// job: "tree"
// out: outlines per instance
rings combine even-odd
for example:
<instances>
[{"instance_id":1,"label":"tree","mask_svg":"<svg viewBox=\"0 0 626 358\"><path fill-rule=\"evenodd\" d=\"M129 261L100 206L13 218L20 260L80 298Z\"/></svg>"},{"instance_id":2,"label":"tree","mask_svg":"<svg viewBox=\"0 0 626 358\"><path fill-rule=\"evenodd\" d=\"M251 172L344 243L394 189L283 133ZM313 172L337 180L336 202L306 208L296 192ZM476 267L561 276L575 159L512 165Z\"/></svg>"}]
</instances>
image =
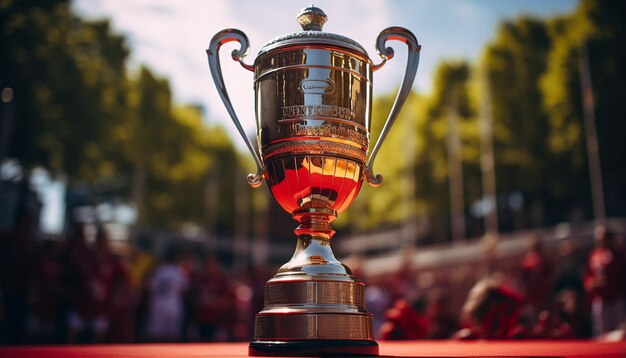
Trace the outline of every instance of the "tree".
<instances>
[{"instance_id":1,"label":"tree","mask_svg":"<svg viewBox=\"0 0 626 358\"><path fill-rule=\"evenodd\" d=\"M138 77L132 81L129 96L130 114L123 125L117 129L120 145L116 157L126 162L118 166L126 169L132 176L131 198L140 212L139 221L141 226L179 229L185 223L203 224L205 211L204 194L211 173L218 170L218 197L206 199L220 202L217 216L218 230L232 231L233 223L234 171L240 164L235 150L224 130L219 127L206 127L202 122L201 112L196 108L189 106L173 106L168 80L158 77L145 67L140 70Z\"/></svg>"},{"instance_id":2,"label":"tree","mask_svg":"<svg viewBox=\"0 0 626 358\"><path fill-rule=\"evenodd\" d=\"M428 203L433 229L431 241L447 241L449 237L450 203L450 185L451 175L462 175L464 208L481 197L478 164L479 159L478 134L475 99L472 92L471 81L472 68L466 61L454 61L452 62L443 62L436 68L433 91L425 103L425 116L420 122L419 131L423 132L424 149L418 156L416 167L416 192L423 202ZM450 172L450 147L448 143L450 136L456 132L460 141L461 165L462 169L459 174ZM458 118L454 123L450 122L450 115ZM455 129L449 126L459 126Z\"/></svg>"},{"instance_id":3,"label":"tree","mask_svg":"<svg viewBox=\"0 0 626 358\"><path fill-rule=\"evenodd\" d=\"M551 43L547 25L543 20L523 17L511 21L503 22L498 29L495 39L485 50L481 63L483 73L488 78L493 120L495 167L498 195L505 198L512 193L523 193L526 201L532 204L525 208L529 217L531 207L540 208L546 205L547 184L559 188L563 183L562 179L551 170L554 164L549 155L550 151L546 139L548 128L547 114L542 106L542 93L539 85L540 79L546 69L547 58ZM503 223L510 229L512 223Z\"/></svg>"},{"instance_id":4,"label":"tree","mask_svg":"<svg viewBox=\"0 0 626 358\"><path fill-rule=\"evenodd\" d=\"M579 206L590 212L589 174L587 170L579 64L581 60L580 50L583 45L587 47L589 65L595 102L595 112L598 142L603 175L608 216L626 214L623 203L626 199L626 173L621 156L626 150L622 132L626 132L626 105L623 100L626 94L625 75L623 64L626 60L626 50L623 45L626 39L622 15L626 7L621 1L581 1L574 14L552 20L550 24L550 32L553 44L549 53L547 69L541 83L544 105L548 114L550 149L559 160L557 166L564 183L554 190L565 206Z\"/></svg>"},{"instance_id":5,"label":"tree","mask_svg":"<svg viewBox=\"0 0 626 358\"><path fill-rule=\"evenodd\" d=\"M410 121L415 122L418 115L416 103L420 100L415 93L411 93L408 98L394 125L389 132L374 164L374 173L381 173L384 177L383 184L376 188L371 188L365 181L361 191L351 209L340 215L334 225L338 227L345 226L350 218L354 227L359 230L368 230L397 224L406 219L406 211L403 204L407 199L411 200L415 198L407 198L406 194L407 182L406 167L407 156L405 143L413 138L407 138L407 134L414 135L405 130ZM374 146L386 119L396 94L388 95L374 98L372 106L372 121L370 137L370 150Z\"/></svg>"},{"instance_id":6,"label":"tree","mask_svg":"<svg viewBox=\"0 0 626 358\"><path fill-rule=\"evenodd\" d=\"M10 103L2 103L0 158L16 158L25 168L42 167L49 171L66 175L71 188L77 183L90 188L90 197L80 204L97 204L101 201L118 200L134 202L139 210L140 225L178 229L186 222L203 223L205 206L203 199L208 173L219 166L219 197L209 200L221 200L217 221L223 230L233 230L233 173L240 164L233 146L221 127L205 127L200 112L189 107L174 107L168 81L155 76L147 67L140 68L134 78L129 77L126 68L128 53L124 37L113 33L108 21L85 21L72 13L69 1L27 2L6 0L0 3L0 89L10 88L15 95ZM114 192L103 193L104 188L110 188L112 183L117 183Z\"/></svg>"},{"instance_id":7,"label":"tree","mask_svg":"<svg viewBox=\"0 0 626 358\"><path fill-rule=\"evenodd\" d=\"M385 177L383 184L376 188L365 187L355 204L357 208L349 211L358 229L365 230L401 224L412 215L417 218L422 228L430 228L422 231L430 231L427 237L420 237L419 241L446 241L448 237L449 200L448 183L448 161L446 141L448 134L447 112L452 92L457 96L458 104L459 130L462 146L462 161L468 172L465 188L466 204L479 197L480 180L477 175L479 154L475 113L469 86L471 70L467 62L443 62L436 71L433 93L426 97L411 93L387 139L380 152L374 169L376 173L382 173ZM391 94L386 96L376 97L373 103L371 138L376 139L395 97ZM340 218L337 225L340 226L345 223Z\"/></svg>"},{"instance_id":8,"label":"tree","mask_svg":"<svg viewBox=\"0 0 626 358\"><path fill-rule=\"evenodd\" d=\"M13 102L1 104L12 107L12 111L3 111L3 128L11 129L3 156L16 158L27 168L41 166L55 172L62 172L72 178L95 178L113 171L106 159L108 147L102 145L113 129L124 117L125 99L126 59L128 54L123 37L112 34L108 21L86 22L71 13L69 1L32 2L12 1L0 2L0 88L12 88L14 95Z\"/></svg>"}]
</instances>

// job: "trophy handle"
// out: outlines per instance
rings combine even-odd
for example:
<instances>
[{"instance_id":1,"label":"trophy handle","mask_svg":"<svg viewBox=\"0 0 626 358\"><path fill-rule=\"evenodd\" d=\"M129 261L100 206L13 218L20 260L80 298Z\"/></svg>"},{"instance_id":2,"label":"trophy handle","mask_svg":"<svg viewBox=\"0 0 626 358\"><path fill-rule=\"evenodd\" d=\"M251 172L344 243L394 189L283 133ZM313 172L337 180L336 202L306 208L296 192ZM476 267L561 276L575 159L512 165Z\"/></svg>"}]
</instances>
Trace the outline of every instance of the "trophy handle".
<instances>
[{"instance_id":1,"label":"trophy handle","mask_svg":"<svg viewBox=\"0 0 626 358\"><path fill-rule=\"evenodd\" d=\"M380 64L374 65L373 70L375 71L383 67L387 60L393 59L394 51L391 47L385 47L387 40L397 40L405 43L408 48L408 57L406 70L403 79L401 87L398 92L396 98L380 135L373 149L366 166L365 171L366 179L371 186L376 187L382 183L383 177L381 174L374 174L373 169L373 164L376 156L391 127L398 115L409 94L418 68L420 51L421 47L413 33L406 29L401 27L389 27L381 32L377 38L376 47L378 53L383 60Z\"/></svg>"},{"instance_id":2,"label":"trophy handle","mask_svg":"<svg viewBox=\"0 0 626 358\"><path fill-rule=\"evenodd\" d=\"M247 54L249 47L249 42L247 37L242 31L235 29L226 29L219 32L213 37L207 50L208 61L211 73L219 94L230 116L238 131L244 140L254 159L257 169L257 174L250 173L247 177L248 184L254 188L258 187L262 184L264 169L260 158L253 145L247 137L235 112L227 92L222 75L219 57L219 50L222 45L232 41L238 41L241 46L239 50L234 49L231 54L232 59L239 62L243 68L253 72L254 67L244 63L243 59Z\"/></svg>"}]
</instances>

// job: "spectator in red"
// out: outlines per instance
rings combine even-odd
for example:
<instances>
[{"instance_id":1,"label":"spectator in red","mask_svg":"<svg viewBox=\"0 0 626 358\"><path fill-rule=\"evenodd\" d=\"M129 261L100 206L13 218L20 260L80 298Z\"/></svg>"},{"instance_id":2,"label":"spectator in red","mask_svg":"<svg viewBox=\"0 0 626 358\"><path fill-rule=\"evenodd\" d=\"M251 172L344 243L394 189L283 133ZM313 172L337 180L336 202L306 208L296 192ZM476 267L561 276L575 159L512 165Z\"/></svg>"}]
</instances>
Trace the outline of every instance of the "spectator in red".
<instances>
[{"instance_id":1,"label":"spectator in red","mask_svg":"<svg viewBox=\"0 0 626 358\"><path fill-rule=\"evenodd\" d=\"M416 297L420 295L416 282L416 272L414 269L412 261L411 251L408 250L404 252L400 269L397 271L387 279L387 287L390 291L393 300L405 297Z\"/></svg>"},{"instance_id":2,"label":"spectator in red","mask_svg":"<svg viewBox=\"0 0 626 358\"><path fill-rule=\"evenodd\" d=\"M109 237L104 227L99 227L96 236L96 274L98 278L103 284L105 289L104 302L97 302L100 306L100 314L107 316L110 323L107 339L113 342L129 342L133 340L134 334L134 317L133 312L135 297L128 262L121 256L112 252L110 248Z\"/></svg>"},{"instance_id":3,"label":"spectator in red","mask_svg":"<svg viewBox=\"0 0 626 358\"><path fill-rule=\"evenodd\" d=\"M77 226L70 245L68 268L71 280L70 286L72 301L72 309L69 316L69 342L103 342L107 337L111 323L112 308L118 304L121 290L127 295L129 284L128 276L119 260L110 252L108 235L102 227L98 228L96 235L95 250L89 249L86 245L82 226Z\"/></svg>"},{"instance_id":4,"label":"spectator in red","mask_svg":"<svg viewBox=\"0 0 626 358\"><path fill-rule=\"evenodd\" d=\"M470 291L462 310L462 324L465 328L455 334L455 338L460 339L506 339L525 336L528 334L519 331L524 329L519 320L523 299L521 295L509 289L502 284L500 280L490 278L479 281Z\"/></svg>"},{"instance_id":5,"label":"spectator in red","mask_svg":"<svg viewBox=\"0 0 626 358\"><path fill-rule=\"evenodd\" d=\"M550 312L546 311L541 312L534 334L538 338L558 339L561 338L569 339L576 338L587 338L591 336L591 325L589 321L589 315L582 298L576 290L572 289L563 289L556 297Z\"/></svg>"},{"instance_id":6,"label":"spectator in red","mask_svg":"<svg viewBox=\"0 0 626 358\"><path fill-rule=\"evenodd\" d=\"M576 292L580 297L584 297L586 292L584 288L583 279L586 263L586 256L575 242L571 238L567 238L560 243L558 247L558 255L555 261L559 264L555 265L554 280L554 285L551 292L554 297L564 289L572 290Z\"/></svg>"},{"instance_id":7,"label":"spectator in red","mask_svg":"<svg viewBox=\"0 0 626 358\"><path fill-rule=\"evenodd\" d=\"M537 237L532 239L529 250L522 259L520 265L520 274L522 283L524 287L526 302L530 305L532 316L536 317L539 312L547 308L548 292L551 285L552 263L544 253L540 239Z\"/></svg>"},{"instance_id":8,"label":"spectator in red","mask_svg":"<svg viewBox=\"0 0 626 358\"><path fill-rule=\"evenodd\" d=\"M600 336L618 328L624 319L624 283L626 271L624 267L624 259L615 246L614 237L604 226L598 226L594 232L595 240L595 247L588 257L584 284L591 300L593 331L593 336Z\"/></svg>"},{"instance_id":9,"label":"spectator in red","mask_svg":"<svg viewBox=\"0 0 626 358\"><path fill-rule=\"evenodd\" d=\"M104 288L101 282L96 277L96 263L95 252L87 246L83 223L76 222L72 227L69 235L63 263L64 264L65 284L69 302L68 319L68 339L69 343L84 342L99 342L103 340L109 325L108 317L100 315L97 302L104 300Z\"/></svg>"},{"instance_id":10,"label":"spectator in red","mask_svg":"<svg viewBox=\"0 0 626 358\"><path fill-rule=\"evenodd\" d=\"M442 289L437 289L430 292L428 296L426 312L426 317L428 324L428 330L426 338L431 339L448 339L458 330L459 326L458 318L452 311L450 303L450 297Z\"/></svg>"},{"instance_id":11,"label":"spectator in red","mask_svg":"<svg viewBox=\"0 0 626 358\"><path fill-rule=\"evenodd\" d=\"M428 329L428 321L414 309L410 302L404 298L397 298L389 309L385 313L385 321L381 326L378 337L382 340L411 340L422 339L426 336Z\"/></svg>"},{"instance_id":12,"label":"spectator in red","mask_svg":"<svg viewBox=\"0 0 626 358\"><path fill-rule=\"evenodd\" d=\"M227 332L234 322L234 308L235 300L233 288L229 279L223 272L218 262L212 259L208 259L204 265L204 267L193 275L190 283L189 296L192 312L191 316L194 324L198 327L199 338L203 341L214 341L221 335ZM225 329L219 333L220 328Z\"/></svg>"},{"instance_id":13,"label":"spectator in red","mask_svg":"<svg viewBox=\"0 0 626 358\"><path fill-rule=\"evenodd\" d=\"M25 324L27 315L27 303L30 285L33 256L33 236L36 230L37 219L24 208L18 216L16 229L5 237L0 237L0 298L4 306L4 316L0 323L0 344L19 344L24 343Z\"/></svg>"},{"instance_id":14,"label":"spectator in red","mask_svg":"<svg viewBox=\"0 0 626 358\"><path fill-rule=\"evenodd\" d=\"M33 277L31 297L31 316L29 320L29 330L32 338L35 342L44 343L58 343L63 337L59 336L59 329L61 317L61 305L64 291L63 280L63 267L59 256L58 243L51 240L46 240L43 244L33 268Z\"/></svg>"}]
</instances>

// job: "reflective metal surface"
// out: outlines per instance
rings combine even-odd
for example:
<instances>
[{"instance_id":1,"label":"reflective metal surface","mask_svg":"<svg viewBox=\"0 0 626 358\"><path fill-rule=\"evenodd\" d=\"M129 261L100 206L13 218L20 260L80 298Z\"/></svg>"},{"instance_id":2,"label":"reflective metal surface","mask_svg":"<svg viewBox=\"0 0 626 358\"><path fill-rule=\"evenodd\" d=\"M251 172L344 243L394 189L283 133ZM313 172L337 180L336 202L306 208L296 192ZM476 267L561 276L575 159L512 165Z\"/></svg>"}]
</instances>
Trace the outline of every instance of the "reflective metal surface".
<instances>
[{"instance_id":1,"label":"reflective metal surface","mask_svg":"<svg viewBox=\"0 0 626 358\"><path fill-rule=\"evenodd\" d=\"M406 29L395 27L384 30L378 37L377 49L383 61L375 66L361 45L343 36L321 32L322 26L327 19L323 11L312 6L301 11L297 18L304 31L280 37L263 47L252 66L246 65L242 60L248 47L247 37L237 29L223 30L214 37L208 50L209 63L216 85L230 115L253 155L259 172L248 177L251 186L258 186L264 177L277 202L298 221L296 249L293 256L266 285L265 307L257 316L255 326L255 340L251 345L251 352L281 354L280 342L311 347L308 343L337 341L337 349L344 351L353 344L355 351L377 354L378 349L374 339L372 316L364 306L364 286L349 269L335 258L330 245L334 231L330 224L337 215L349 207L358 194L364 179L374 186L380 184L383 176L373 174L373 163L377 153L408 95L418 66L420 46L414 36ZM233 51L232 58L254 73L258 150L247 140L225 90L219 63L219 47L228 41L239 41L242 49ZM388 40L399 40L408 46L408 62L403 81L392 109L368 161L373 72L383 66L395 53L385 45ZM312 352L321 354L333 352L321 348Z\"/></svg>"},{"instance_id":2,"label":"reflective metal surface","mask_svg":"<svg viewBox=\"0 0 626 358\"><path fill-rule=\"evenodd\" d=\"M380 68L390 59L395 55L393 49L389 47L385 47L387 41L392 40L400 41L406 44L408 48L408 54L407 65L400 89L397 95L387 120L386 121L380 136L373 149L368 162L366 170L366 176L368 183L374 187L380 185L383 179L381 174L374 175L373 170L373 164L378 151L400 111L410 92L417 70L419 63L419 56L421 48L415 36L409 30L399 27L391 27L382 31L379 35L377 39L376 47L379 54L384 60L381 64L374 66L374 71Z\"/></svg>"},{"instance_id":3,"label":"reflective metal surface","mask_svg":"<svg viewBox=\"0 0 626 358\"><path fill-rule=\"evenodd\" d=\"M373 340L374 336L372 315L368 313L364 305L364 285L358 281L320 281L307 279L300 281L286 281L274 280L269 282L266 287L265 307L257 316L255 328L255 339L259 340L272 338L277 339L346 339Z\"/></svg>"},{"instance_id":4,"label":"reflective metal surface","mask_svg":"<svg viewBox=\"0 0 626 358\"><path fill-rule=\"evenodd\" d=\"M239 61L242 67L252 71L252 67L244 63L243 59L247 54L249 48L247 36L239 30L235 29L226 29L216 34L212 39L209 47L206 51L208 59L210 70L219 94L238 131L244 140L252 155L257 167L258 173L248 175L248 183L253 187L257 187L261 185L262 181L262 175L264 171L260 158L251 142L249 141L241 124L235 112L226 89L221 70L219 55L220 48L223 44L234 41L239 42L242 47L238 50L233 50L231 55L234 61Z\"/></svg>"},{"instance_id":5,"label":"reflective metal surface","mask_svg":"<svg viewBox=\"0 0 626 358\"><path fill-rule=\"evenodd\" d=\"M303 339L326 339L349 340L373 340L373 321L370 315L339 315L335 313L325 314L314 313L312 314L301 314L297 315L287 314L258 315L256 320L255 329L255 340L280 340Z\"/></svg>"},{"instance_id":6,"label":"reflective metal surface","mask_svg":"<svg viewBox=\"0 0 626 358\"><path fill-rule=\"evenodd\" d=\"M274 39L267 44L260 50L259 55L260 56L269 51L279 47L294 47L300 45L309 45L313 44L324 45L329 45L333 47L339 47L344 50L348 50L362 54L364 57L368 57L364 48L357 42L349 38L339 34L330 33L322 31L322 27L328 18L322 10L314 6L310 6L301 10L295 18L302 27L303 31L280 36Z\"/></svg>"},{"instance_id":7,"label":"reflective metal surface","mask_svg":"<svg viewBox=\"0 0 626 358\"><path fill-rule=\"evenodd\" d=\"M367 149L372 88L371 83L371 62L361 57L330 48L311 46L307 48L283 48L261 55L255 62L255 81L257 117L262 154L264 158L273 156L274 145L283 140L297 141L311 139L324 142L351 145L364 156ZM299 153L307 152L304 147Z\"/></svg>"},{"instance_id":8,"label":"reflective metal surface","mask_svg":"<svg viewBox=\"0 0 626 358\"><path fill-rule=\"evenodd\" d=\"M359 313L363 310L364 302L364 290L365 286L359 282L348 281L344 282L340 281L305 281L287 282L275 281L267 284L265 295L265 304L269 307L283 307L289 305L317 304L330 305L351 305L358 308Z\"/></svg>"}]
</instances>

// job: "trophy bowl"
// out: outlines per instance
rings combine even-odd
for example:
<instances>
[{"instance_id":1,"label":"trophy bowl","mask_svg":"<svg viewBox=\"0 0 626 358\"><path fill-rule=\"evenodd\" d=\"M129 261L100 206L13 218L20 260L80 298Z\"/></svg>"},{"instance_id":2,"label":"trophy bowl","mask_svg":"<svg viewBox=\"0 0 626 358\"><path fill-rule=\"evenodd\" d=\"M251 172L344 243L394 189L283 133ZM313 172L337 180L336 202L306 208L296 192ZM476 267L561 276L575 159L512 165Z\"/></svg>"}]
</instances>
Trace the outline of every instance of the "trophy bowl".
<instances>
[{"instance_id":1,"label":"trophy bowl","mask_svg":"<svg viewBox=\"0 0 626 358\"><path fill-rule=\"evenodd\" d=\"M252 66L242 61L248 50L248 40L245 34L235 29L225 29L214 36L207 51L210 69L219 93L232 119L254 158L258 172L248 176L248 183L255 188L265 179L276 202L300 224L295 230L297 241L293 257L265 284L265 306L256 316L253 342L249 346L249 355L309 355L346 354L378 355L378 346L374 339L372 314L367 311L364 300L364 284L352 274L351 270L334 257L330 242L335 232L330 224L340 213L349 207L358 194L364 179L374 186L381 184L382 176L373 174L373 162L378 150L410 91L418 67L420 46L412 33L404 28L392 27L381 32L377 40L377 49L383 61L375 66L361 45L345 36L320 31L327 18L321 9L312 6L302 10L296 18L304 30L276 38L261 49ZM407 68L394 105L368 160L372 88L372 74L394 56L393 49L384 46L388 40L400 40L408 46ZM221 73L219 50L222 45L232 41L240 42L241 47L232 51L232 58L254 74L258 149L248 140L231 104Z\"/></svg>"}]
</instances>

